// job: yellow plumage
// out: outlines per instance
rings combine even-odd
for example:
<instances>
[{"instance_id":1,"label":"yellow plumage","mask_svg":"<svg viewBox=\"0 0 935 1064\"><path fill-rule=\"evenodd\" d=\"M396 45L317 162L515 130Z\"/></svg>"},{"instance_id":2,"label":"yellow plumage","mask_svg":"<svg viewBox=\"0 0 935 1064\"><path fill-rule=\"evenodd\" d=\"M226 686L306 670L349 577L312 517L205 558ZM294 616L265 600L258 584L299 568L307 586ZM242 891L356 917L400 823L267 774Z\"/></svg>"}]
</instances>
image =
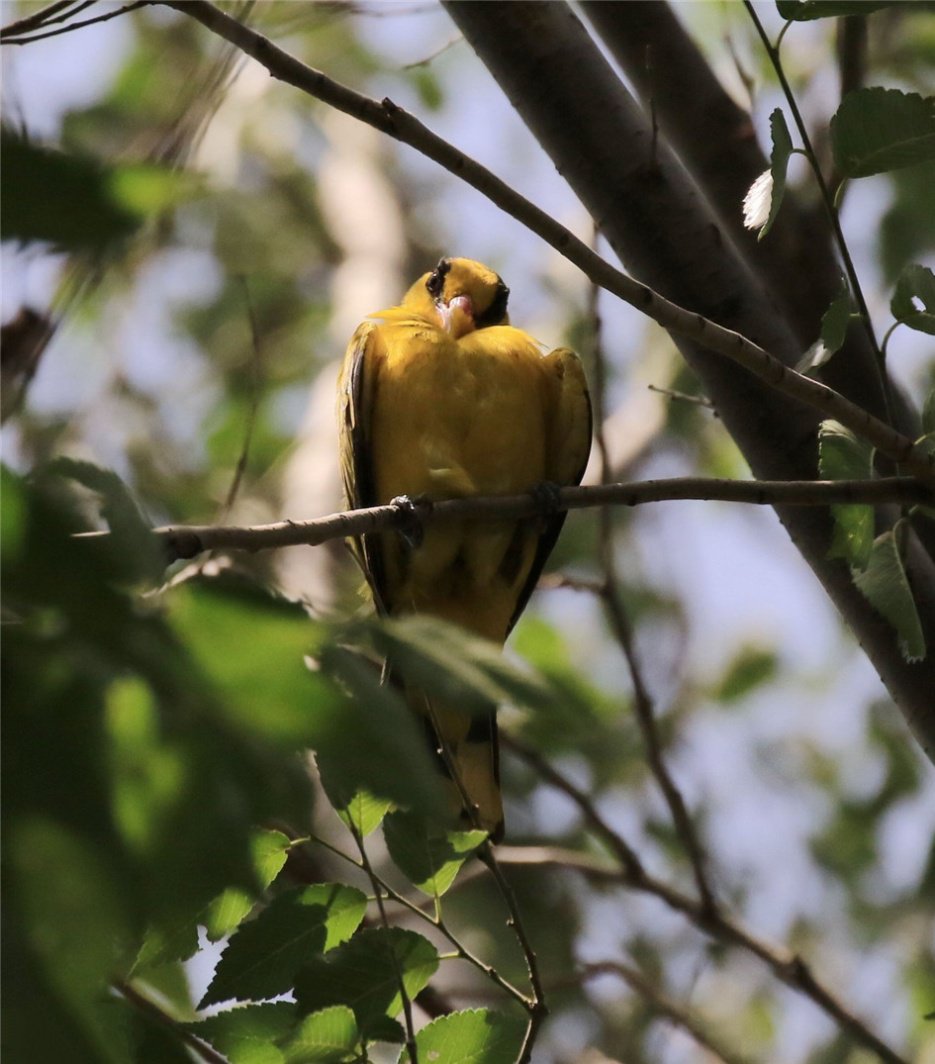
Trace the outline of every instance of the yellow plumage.
<instances>
[{"instance_id":1,"label":"yellow plumage","mask_svg":"<svg viewBox=\"0 0 935 1064\"><path fill-rule=\"evenodd\" d=\"M545 481L566 485L580 482L591 447L591 417L586 383L578 358L567 348L545 354L528 334L507 324L508 289L494 272L471 259L444 259L410 288L400 305L377 313L359 327L348 346L339 385L342 468L349 507L380 505L402 495L436 498L529 492ZM418 612L443 618L502 644L523 609L562 526L563 513L545 519L505 522L475 520L428 526L417 546L395 533L367 537L355 547L379 611L390 616ZM428 718L470 822L487 829L496 841L503 829L494 716L482 721L457 708L436 706L412 691L409 698Z\"/></svg>"}]
</instances>

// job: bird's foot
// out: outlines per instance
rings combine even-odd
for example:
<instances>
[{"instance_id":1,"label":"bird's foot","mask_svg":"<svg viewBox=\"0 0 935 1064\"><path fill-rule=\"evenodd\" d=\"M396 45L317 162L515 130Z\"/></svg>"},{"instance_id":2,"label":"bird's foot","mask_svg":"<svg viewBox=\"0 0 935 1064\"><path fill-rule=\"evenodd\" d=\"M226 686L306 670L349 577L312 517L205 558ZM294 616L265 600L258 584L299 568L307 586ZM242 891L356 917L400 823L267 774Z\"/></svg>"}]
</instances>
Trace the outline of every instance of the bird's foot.
<instances>
[{"instance_id":1,"label":"bird's foot","mask_svg":"<svg viewBox=\"0 0 935 1064\"><path fill-rule=\"evenodd\" d=\"M409 547L414 549L420 546L424 537L424 527L423 520L426 514L431 511L432 501L425 495L414 496L402 495L392 499L390 504L400 513L400 523L397 530Z\"/></svg>"},{"instance_id":2,"label":"bird's foot","mask_svg":"<svg viewBox=\"0 0 935 1064\"><path fill-rule=\"evenodd\" d=\"M551 517L562 511L561 493L562 489L561 485L551 481L542 481L533 488L531 493L543 516Z\"/></svg>"}]
</instances>

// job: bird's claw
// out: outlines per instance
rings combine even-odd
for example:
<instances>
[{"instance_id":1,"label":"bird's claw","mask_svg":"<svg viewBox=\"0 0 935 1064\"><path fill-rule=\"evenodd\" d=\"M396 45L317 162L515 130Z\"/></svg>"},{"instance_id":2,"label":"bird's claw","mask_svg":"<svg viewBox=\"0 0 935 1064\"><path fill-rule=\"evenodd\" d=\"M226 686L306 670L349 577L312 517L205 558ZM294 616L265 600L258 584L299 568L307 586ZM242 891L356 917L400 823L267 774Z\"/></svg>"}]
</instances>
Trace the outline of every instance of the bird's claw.
<instances>
[{"instance_id":1,"label":"bird's claw","mask_svg":"<svg viewBox=\"0 0 935 1064\"><path fill-rule=\"evenodd\" d=\"M424 537L424 529L423 518L431 508L431 501L425 496L414 496L402 495L392 499L390 504L400 513L400 522L397 531L410 548L414 549L420 546Z\"/></svg>"},{"instance_id":2,"label":"bird's claw","mask_svg":"<svg viewBox=\"0 0 935 1064\"><path fill-rule=\"evenodd\" d=\"M561 485L551 481L542 481L533 488L531 493L543 516L551 517L562 511Z\"/></svg>"}]
</instances>

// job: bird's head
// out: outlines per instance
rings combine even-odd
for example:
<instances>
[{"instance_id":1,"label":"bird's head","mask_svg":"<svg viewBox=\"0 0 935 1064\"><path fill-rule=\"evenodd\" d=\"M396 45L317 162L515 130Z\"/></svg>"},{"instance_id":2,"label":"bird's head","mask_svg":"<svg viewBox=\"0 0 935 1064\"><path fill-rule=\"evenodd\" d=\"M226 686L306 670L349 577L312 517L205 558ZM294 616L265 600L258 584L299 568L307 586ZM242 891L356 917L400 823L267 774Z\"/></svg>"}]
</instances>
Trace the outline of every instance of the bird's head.
<instances>
[{"instance_id":1,"label":"bird's head","mask_svg":"<svg viewBox=\"0 0 935 1064\"><path fill-rule=\"evenodd\" d=\"M507 307L509 289L495 272L478 262L463 258L442 258L434 269L424 275L411 287L404 300L406 305L414 306L438 322L440 328L456 339L472 331L494 325L508 324Z\"/></svg>"}]
</instances>

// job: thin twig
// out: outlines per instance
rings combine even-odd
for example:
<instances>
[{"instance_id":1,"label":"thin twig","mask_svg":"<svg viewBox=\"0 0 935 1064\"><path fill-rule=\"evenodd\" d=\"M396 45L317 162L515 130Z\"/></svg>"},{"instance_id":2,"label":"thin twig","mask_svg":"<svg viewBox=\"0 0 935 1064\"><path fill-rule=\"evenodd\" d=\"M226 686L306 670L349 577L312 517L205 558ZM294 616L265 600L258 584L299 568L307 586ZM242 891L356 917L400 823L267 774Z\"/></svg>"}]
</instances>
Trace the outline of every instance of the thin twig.
<instances>
[{"instance_id":1,"label":"thin twig","mask_svg":"<svg viewBox=\"0 0 935 1064\"><path fill-rule=\"evenodd\" d=\"M744 481L710 478L688 477L561 488L553 505L560 510L576 510L599 506L635 506L654 502L684 500L734 502L753 505L818 506L849 503L876 504L887 502L932 505L935 497L929 487L908 476L869 480L813 481ZM337 513L304 521L289 520L254 526L216 526L210 525L166 526L152 530L169 560L193 558L203 551L217 549L256 551L298 545L320 545L331 540L411 527L414 519L412 507L390 504ZM434 501L416 500L417 521L424 524L475 518L485 520L510 520L539 515L544 503L531 493L523 495L485 496ZM104 530L80 534L87 540L109 536Z\"/></svg>"},{"instance_id":2,"label":"thin twig","mask_svg":"<svg viewBox=\"0 0 935 1064\"><path fill-rule=\"evenodd\" d=\"M517 1064L528 1064L540 1028L548 1013L536 955L527 934L512 887L504 875L494 854L492 846L488 840L482 844L477 855L490 871L500 891L510 915L508 922L516 937L525 960L533 998L527 1005L528 1013L528 1023Z\"/></svg>"},{"instance_id":3,"label":"thin twig","mask_svg":"<svg viewBox=\"0 0 935 1064\"><path fill-rule=\"evenodd\" d=\"M260 334L255 311L250 295L247 278L242 276L240 279L243 289L251 335L250 384L250 399L245 422L243 439L233 477L219 515L219 522L225 521L231 512L242 482L248 461L262 393L262 367Z\"/></svg>"},{"instance_id":4,"label":"thin twig","mask_svg":"<svg viewBox=\"0 0 935 1064\"><path fill-rule=\"evenodd\" d=\"M599 814L590 797L559 773L535 751L505 735L501 741L526 761L550 784L563 792L576 804L590 828L620 864L618 881L621 885L657 897L670 908L681 913L703 932L715 939L756 956L781 982L803 995L834 1020L844 1034L876 1054L887 1064L909 1064L906 1060L878 1036L814 975L808 963L796 953L760 938L720 908L714 910L648 872L631 846ZM611 877L607 869L593 859L568 858L568 851L552 851L540 847L535 854L538 862L556 867L565 866L606 884ZM510 852L500 857L506 863L514 863ZM520 862L529 865L536 861Z\"/></svg>"},{"instance_id":5,"label":"thin twig","mask_svg":"<svg viewBox=\"0 0 935 1064\"><path fill-rule=\"evenodd\" d=\"M200 1059L208 1064L228 1064L227 1058L217 1052L194 1033L165 1012L154 1002L138 991L131 983L116 981L112 983L113 989L138 1010L170 1030L184 1043L197 1053Z\"/></svg>"},{"instance_id":6,"label":"thin twig","mask_svg":"<svg viewBox=\"0 0 935 1064\"><path fill-rule=\"evenodd\" d=\"M652 1006L654 1010L688 1033L696 1043L725 1064L747 1064L748 1059L725 1047L689 1009L662 991L633 966L617 961L608 960L589 963L582 966L577 975L577 981L590 980L608 974L617 976Z\"/></svg>"},{"instance_id":7,"label":"thin twig","mask_svg":"<svg viewBox=\"0 0 935 1064\"><path fill-rule=\"evenodd\" d=\"M388 952L396 974L404 1016L406 1035L406 1049L409 1055L409 1064L418 1064L418 1057L412 1011L412 1003L405 985L403 973L399 964L399 960L393 948L389 947ZM362 835L350 819L347 825L355 841L361 857L361 866L370 880L383 927L388 929L390 924L385 908L381 884L372 867L368 856Z\"/></svg>"},{"instance_id":8,"label":"thin twig","mask_svg":"<svg viewBox=\"0 0 935 1064\"><path fill-rule=\"evenodd\" d=\"M63 21L96 1L86 0L78 4L74 11L67 11L77 0L56 0L29 15L8 24L0 29L0 39L15 36Z\"/></svg>"},{"instance_id":9,"label":"thin twig","mask_svg":"<svg viewBox=\"0 0 935 1064\"><path fill-rule=\"evenodd\" d=\"M822 204L831 226L851 292L857 305L859 313L873 351L884 405L885 416L888 422L892 420L890 390L885 364L862 289L840 222L839 214L821 169L806 126L781 62L780 41L774 46L760 20L751 0L744 0L744 4L776 74L802 141L803 147L818 188Z\"/></svg>"},{"instance_id":10,"label":"thin twig","mask_svg":"<svg viewBox=\"0 0 935 1064\"><path fill-rule=\"evenodd\" d=\"M675 828L691 864L702 905L713 909L717 903L706 871L707 859L680 791L666 765L656 724L654 706L637 657L631 626L623 604L615 556L613 532L613 511L606 506L600 510L599 540L600 560L604 578L600 596L613 634L629 669L633 691L634 707L650 768L668 806ZM598 286L592 286L589 305L593 351L595 398L598 414L598 446L601 463L601 482L609 475L608 450L604 436L605 412L605 362L602 344Z\"/></svg>"},{"instance_id":11,"label":"thin twig","mask_svg":"<svg viewBox=\"0 0 935 1064\"><path fill-rule=\"evenodd\" d=\"M457 150L388 98L377 102L303 64L258 33L229 16L207 0L162 0L167 5L197 20L213 32L230 41L264 66L271 75L407 144L455 174L556 249L591 280L648 315L659 324L735 361L776 390L809 405L843 424L911 472L935 480L935 455L827 386L795 371L748 339L666 299L606 263L582 241L484 167Z\"/></svg>"},{"instance_id":12,"label":"thin twig","mask_svg":"<svg viewBox=\"0 0 935 1064\"><path fill-rule=\"evenodd\" d=\"M431 915L400 893L371 869L373 875L379 883L386 896L438 930L448 940L458 953L459 957L474 966L506 993L512 997L527 1010L531 1009L533 1004L518 988L513 985L494 968L475 955L460 941L447 924L439 915ZM311 840L359 870L366 872L364 864L322 838L312 835Z\"/></svg>"},{"instance_id":13,"label":"thin twig","mask_svg":"<svg viewBox=\"0 0 935 1064\"><path fill-rule=\"evenodd\" d=\"M95 24L104 22L156 2L156 0L137 0L120 8L95 17L74 23L70 23L55 30L26 37L17 36L13 37L8 36L6 30L0 32L0 43L7 44L23 45L64 34ZM83 3L82 8L91 5Z\"/></svg>"},{"instance_id":14,"label":"thin twig","mask_svg":"<svg viewBox=\"0 0 935 1064\"><path fill-rule=\"evenodd\" d=\"M713 402L708 397L695 395L673 389L661 387L653 384L648 384L647 389L655 393L665 396L671 400L683 402L694 405L700 406L712 411L716 418L718 415Z\"/></svg>"}]
</instances>

